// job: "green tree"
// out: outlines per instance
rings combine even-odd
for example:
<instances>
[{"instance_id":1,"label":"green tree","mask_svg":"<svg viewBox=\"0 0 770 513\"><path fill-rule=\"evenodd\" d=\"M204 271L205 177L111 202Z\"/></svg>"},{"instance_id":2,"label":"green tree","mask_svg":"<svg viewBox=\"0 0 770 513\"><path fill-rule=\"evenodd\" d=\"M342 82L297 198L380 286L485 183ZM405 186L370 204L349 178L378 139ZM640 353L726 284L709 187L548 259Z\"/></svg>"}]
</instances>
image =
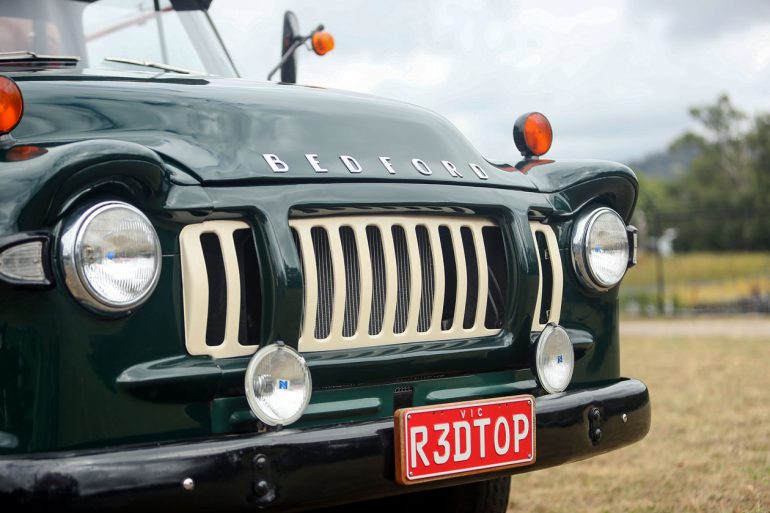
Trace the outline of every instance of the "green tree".
<instances>
[{"instance_id":1,"label":"green tree","mask_svg":"<svg viewBox=\"0 0 770 513\"><path fill-rule=\"evenodd\" d=\"M761 115L751 118L732 104L727 95L722 95L712 104L690 108L690 113L695 123L694 129L682 135L671 144L671 150L683 145L698 147L698 155L679 179L664 185L651 183L644 184L650 190L642 193L639 203L640 209L660 212L662 225L653 227L654 232L670 227L677 228L679 234L676 244L677 250L770 250L770 215L765 215L765 209L770 209L770 204L767 200L770 187L770 115Z\"/></svg>"}]
</instances>

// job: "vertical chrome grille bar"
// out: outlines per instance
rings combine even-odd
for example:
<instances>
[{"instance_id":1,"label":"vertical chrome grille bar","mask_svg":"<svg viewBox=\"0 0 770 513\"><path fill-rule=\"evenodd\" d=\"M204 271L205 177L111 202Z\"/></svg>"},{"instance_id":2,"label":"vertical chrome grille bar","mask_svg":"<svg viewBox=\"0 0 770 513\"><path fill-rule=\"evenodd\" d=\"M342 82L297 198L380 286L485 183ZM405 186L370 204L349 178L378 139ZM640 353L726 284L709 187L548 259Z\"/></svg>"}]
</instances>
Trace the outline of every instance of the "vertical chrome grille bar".
<instances>
[{"instance_id":1,"label":"vertical chrome grille bar","mask_svg":"<svg viewBox=\"0 0 770 513\"><path fill-rule=\"evenodd\" d=\"M376 336L380 334L382 330L386 289L385 268L385 260L381 232L379 226L367 226L366 231L370 252L370 256L373 276L372 281L373 293L371 311L371 315L367 331L370 336Z\"/></svg>"},{"instance_id":2,"label":"vertical chrome grille bar","mask_svg":"<svg viewBox=\"0 0 770 513\"><path fill-rule=\"evenodd\" d=\"M342 336L346 338L354 337L356 333L358 325L358 318L360 307L360 267L354 230L349 226L340 226L339 231L342 245L344 260L344 267L346 287L345 294L345 307Z\"/></svg>"},{"instance_id":3,"label":"vertical chrome grille bar","mask_svg":"<svg viewBox=\"0 0 770 513\"><path fill-rule=\"evenodd\" d=\"M483 327L485 320L487 303L488 287L488 272L485 243L482 230L482 226L476 225L471 226L476 254L476 258L478 266L478 287L477 306L475 320L473 328Z\"/></svg>"},{"instance_id":4,"label":"vertical chrome grille bar","mask_svg":"<svg viewBox=\"0 0 770 513\"><path fill-rule=\"evenodd\" d=\"M393 239L393 243L396 259L394 269L397 275L397 282L398 286L397 295L396 310L393 329L394 335L400 335L404 334L407 328L409 310L412 272L409 260L406 229L400 224L392 224L390 228Z\"/></svg>"},{"instance_id":5,"label":"vertical chrome grille bar","mask_svg":"<svg viewBox=\"0 0 770 513\"><path fill-rule=\"evenodd\" d=\"M434 262L430 240L430 236L428 228L422 223L418 223L415 227L415 231L419 248L422 284L420 298L420 308L417 328L419 333L424 333L430 329L431 324L434 298L433 296L435 287L434 270Z\"/></svg>"},{"instance_id":6,"label":"vertical chrome grille bar","mask_svg":"<svg viewBox=\"0 0 770 513\"><path fill-rule=\"evenodd\" d=\"M329 237L325 227L316 226L311 229L311 237L313 242L312 251L314 251L317 267L316 269L318 286L318 308L317 312L314 336L317 340L324 340L330 337L331 325L331 318L333 306L334 292L333 274L331 258L331 250L329 244Z\"/></svg>"},{"instance_id":7,"label":"vertical chrome grille bar","mask_svg":"<svg viewBox=\"0 0 770 513\"><path fill-rule=\"evenodd\" d=\"M232 231L225 236L219 235L225 266L225 276L227 287L227 302L226 313L225 332L223 344L228 345L237 345L238 341L240 314L241 298L241 292L240 273L237 255Z\"/></svg>"},{"instance_id":8,"label":"vertical chrome grille bar","mask_svg":"<svg viewBox=\"0 0 770 513\"><path fill-rule=\"evenodd\" d=\"M331 261L330 264L333 276L333 298L331 318L331 325L329 333L329 338L334 337L342 338L343 334L343 325L345 305L346 287L346 274L344 268L345 262L339 230L339 226L333 224L327 231L329 241Z\"/></svg>"},{"instance_id":9,"label":"vertical chrome grille bar","mask_svg":"<svg viewBox=\"0 0 770 513\"><path fill-rule=\"evenodd\" d=\"M380 229L381 234L385 265L385 280L386 288L383 323L381 334L391 340L394 334L394 325L397 301L397 280L396 257L394 243L391 228L392 224L386 221L381 221L376 224Z\"/></svg>"},{"instance_id":10,"label":"vertical chrome grille bar","mask_svg":"<svg viewBox=\"0 0 770 513\"><path fill-rule=\"evenodd\" d=\"M308 224L294 226L300 241L300 249L304 266L304 311L302 332L299 343L301 347L306 340L312 341L315 331L316 319L316 315L318 304L318 297L317 292L318 284L316 268L316 261L313 243L311 233L312 225Z\"/></svg>"},{"instance_id":11,"label":"vertical chrome grille bar","mask_svg":"<svg viewBox=\"0 0 770 513\"><path fill-rule=\"evenodd\" d=\"M456 274L457 284L456 291L455 308L451 330L452 334L458 334L462 332L466 301L467 301L467 268L461 230L462 225L456 224L450 225L450 230L454 252L457 271Z\"/></svg>"},{"instance_id":12,"label":"vertical chrome grille bar","mask_svg":"<svg viewBox=\"0 0 770 513\"><path fill-rule=\"evenodd\" d=\"M442 313L444 305L445 274L442 247L439 232L440 225L437 223L428 227L431 246L434 264L434 269L435 283L434 292L433 309L430 328L427 333L437 334L441 332Z\"/></svg>"},{"instance_id":13,"label":"vertical chrome grille bar","mask_svg":"<svg viewBox=\"0 0 770 513\"><path fill-rule=\"evenodd\" d=\"M420 308L420 298L422 290L422 277L418 243L416 231L417 225L414 223L402 223L406 234L407 249L410 269L410 290L409 307L407 317L406 333L410 336L416 336L418 332L417 328Z\"/></svg>"},{"instance_id":14,"label":"vertical chrome grille bar","mask_svg":"<svg viewBox=\"0 0 770 513\"><path fill-rule=\"evenodd\" d=\"M368 333L372 303L372 290L373 278L371 257L366 230L366 225L356 224L352 226L354 231L359 263L360 281L360 298L358 324L356 331L356 338L364 338Z\"/></svg>"}]
</instances>

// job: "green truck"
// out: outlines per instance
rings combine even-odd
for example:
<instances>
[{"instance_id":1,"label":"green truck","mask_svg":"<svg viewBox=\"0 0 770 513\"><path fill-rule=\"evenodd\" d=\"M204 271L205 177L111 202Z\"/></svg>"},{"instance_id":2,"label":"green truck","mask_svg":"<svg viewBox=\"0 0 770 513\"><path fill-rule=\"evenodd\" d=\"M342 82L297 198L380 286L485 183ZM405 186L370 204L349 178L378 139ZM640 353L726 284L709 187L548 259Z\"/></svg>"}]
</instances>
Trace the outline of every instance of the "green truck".
<instances>
[{"instance_id":1,"label":"green truck","mask_svg":"<svg viewBox=\"0 0 770 513\"><path fill-rule=\"evenodd\" d=\"M449 121L425 109L373 96L297 85L294 52L312 44L321 55L334 45L321 26L303 37L292 14L285 21L280 83L241 80L207 12L210 1L3 0L0 11L0 510L51 506L65 510L301 510L366 501L369 509L441 508L446 511L505 511L512 475L591 457L643 439L650 427L650 400L644 383L620 375L618 287L636 257L636 230L629 224L639 189L634 173L625 165L601 161L556 161L545 158L553 137L548 119L533 111L515 121L512 140L523 154L520 163L498 163L484 158Z\"/></svg>"}]
</instances>

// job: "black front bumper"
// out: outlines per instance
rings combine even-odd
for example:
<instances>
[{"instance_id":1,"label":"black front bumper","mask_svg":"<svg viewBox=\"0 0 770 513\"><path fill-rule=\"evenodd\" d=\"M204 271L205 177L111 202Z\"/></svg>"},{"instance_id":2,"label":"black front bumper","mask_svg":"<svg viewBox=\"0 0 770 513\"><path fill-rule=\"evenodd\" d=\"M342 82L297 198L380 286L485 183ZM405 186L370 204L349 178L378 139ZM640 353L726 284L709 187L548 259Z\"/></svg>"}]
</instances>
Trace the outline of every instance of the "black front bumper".
<instances>
[{"instance_id":1,"label":"black front bumper","mask_svg":"<svg viewBox=\"0 0 770 513\"><path fill-rule=\"evenodd\" d=\"M58 453L0 459L0 509L56 503L57 509L98 510L164 510L197 511L264 508L277 511L305 509L445 486L545 468L607 452L642 439L648 433L651 418L649 396L646 386L638 380L621 380L604 386L539 397L536 406L537 461L534 465L505 471L405 487L395 482L392 419L303 430L285 429L277 432L99 452ZM188 491L183 484L188 477L195 485Z\"/></svg>"}]
</instances>

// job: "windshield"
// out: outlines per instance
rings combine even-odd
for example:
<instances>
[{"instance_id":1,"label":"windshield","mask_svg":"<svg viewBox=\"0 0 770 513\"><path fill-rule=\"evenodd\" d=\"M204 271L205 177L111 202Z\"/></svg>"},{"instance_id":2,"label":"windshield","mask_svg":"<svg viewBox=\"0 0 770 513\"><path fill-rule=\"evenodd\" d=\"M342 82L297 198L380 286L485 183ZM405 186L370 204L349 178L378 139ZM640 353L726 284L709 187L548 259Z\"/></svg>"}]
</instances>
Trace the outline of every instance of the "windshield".
<instances>
[{"instance_id":1,"label":"windshield","mask_svg":"<svg viewBox=\"0 0 770 513\"><path fill-rule=\"evenodd\" d=\"M235 68L206 12L209 1L199 0L101 0L90 2L71 0L0 0L0 52L33 52L43 55L80 57L80 66L92 68L135 69L142 65L113 61L122 59L164 65L223 76L238 76Z\"/></svg>"}]
</instances>

